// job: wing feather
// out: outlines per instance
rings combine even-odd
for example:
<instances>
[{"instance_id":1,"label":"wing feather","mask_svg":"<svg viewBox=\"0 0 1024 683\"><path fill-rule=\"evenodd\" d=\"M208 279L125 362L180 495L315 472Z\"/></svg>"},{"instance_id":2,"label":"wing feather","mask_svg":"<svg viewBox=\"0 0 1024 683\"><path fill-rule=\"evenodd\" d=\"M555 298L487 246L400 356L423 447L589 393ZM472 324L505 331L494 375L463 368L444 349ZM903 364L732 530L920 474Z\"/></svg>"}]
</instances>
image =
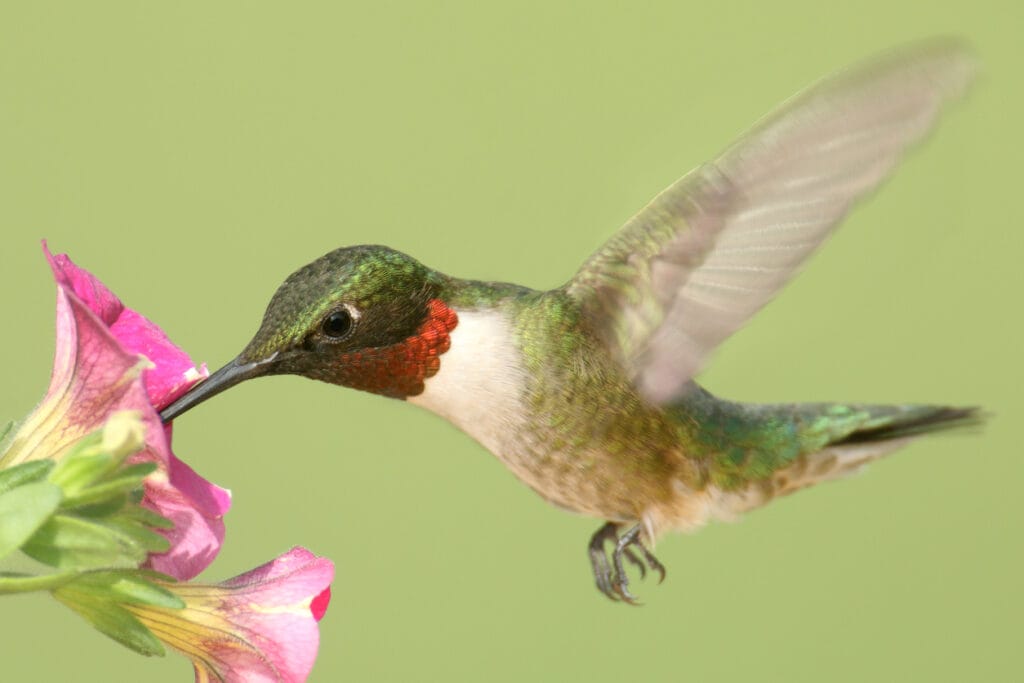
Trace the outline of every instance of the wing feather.
<instances>
[{"instance_id":1,"label":"wing feather","mask_svg":"<svg viewBox=\"0 0 1024 683\"><path fill-rule=\"evenodd\" d=\"M661 404L676 399L713 350L770 300L839 223L855 202L878 186L898 162L905 150L923 137L932 126L943 104L963 93L974 72L974 59L962 45L945 39L911 46L827 79L792 98L736 142L717 159L694 170L657 196L585 263L566 289L579 300L646 397Z\"/></svg>"}]
</instances>

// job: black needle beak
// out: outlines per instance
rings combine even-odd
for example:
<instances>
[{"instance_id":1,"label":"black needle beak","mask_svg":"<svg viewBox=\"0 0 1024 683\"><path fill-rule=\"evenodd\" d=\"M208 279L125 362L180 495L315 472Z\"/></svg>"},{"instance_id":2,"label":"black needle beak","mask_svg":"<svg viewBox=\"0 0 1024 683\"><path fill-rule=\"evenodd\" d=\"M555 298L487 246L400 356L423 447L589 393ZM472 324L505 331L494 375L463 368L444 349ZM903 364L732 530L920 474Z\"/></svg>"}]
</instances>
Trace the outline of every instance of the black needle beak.
<instances>
[{"instance_id":1,"label":"black needle beak","mask_svg":"<svg viewBox=\"0 0 1024 683\"><path fill-rule=\"evenodd\" d=\"M241 363L236 359L218 370L168 406L160 414L161 420L165 423L169 422L195 406L231 387L245 380L265 374L270 368L269 362L273 358L262 361Z\"/></svg>"}]
</instances>

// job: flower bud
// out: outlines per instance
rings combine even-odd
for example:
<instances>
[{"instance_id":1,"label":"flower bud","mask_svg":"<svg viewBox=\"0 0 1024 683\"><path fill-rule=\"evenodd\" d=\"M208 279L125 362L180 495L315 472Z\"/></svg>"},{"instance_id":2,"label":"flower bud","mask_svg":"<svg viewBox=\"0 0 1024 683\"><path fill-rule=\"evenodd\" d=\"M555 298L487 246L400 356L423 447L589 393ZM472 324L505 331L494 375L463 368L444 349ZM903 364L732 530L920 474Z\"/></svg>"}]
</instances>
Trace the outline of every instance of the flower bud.
<instances>
[{"instance_id":1,"label":"flower bud","mask_svg":"<svg viewBox=\"0 0 1024 683\"><path fill-rule=\"evenodd\" d=\"M108 419L103 427L102 438L100 446L101 450L120 460L140 450L145 445L145 428L142 422L140 411L124 410L113 413Z\"/></svg>"}]
</instances>

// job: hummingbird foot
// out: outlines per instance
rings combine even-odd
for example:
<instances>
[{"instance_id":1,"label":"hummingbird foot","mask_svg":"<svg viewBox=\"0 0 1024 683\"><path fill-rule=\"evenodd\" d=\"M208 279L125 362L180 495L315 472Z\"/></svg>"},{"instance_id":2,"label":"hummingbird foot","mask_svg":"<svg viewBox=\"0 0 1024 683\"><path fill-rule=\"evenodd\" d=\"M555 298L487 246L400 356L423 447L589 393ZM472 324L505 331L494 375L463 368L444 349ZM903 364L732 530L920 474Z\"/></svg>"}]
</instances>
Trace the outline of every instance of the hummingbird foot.
<instances>
[{"instance_id":1,"label":"hummingbird foot","mask_svg":"<svg viewBox=\"0 0 1024 683\"><path fill-rule=\"evenodd\" d=\"M641 578L645 578L648 569L659 573L659 584L664 580L666 573L664 565L643 545L641 525L635 525L620 536L618 532L619 524L609 522L604 525L592 536L588 549L593 572L598 590L613 601L621 600L630 604L638 604L635 596L630 593L628 580L624 563L628 562L637 568L640 573ZM609 542L615 544L610 556L605 552L605 546Z\"/></svg>"}]
</instances>

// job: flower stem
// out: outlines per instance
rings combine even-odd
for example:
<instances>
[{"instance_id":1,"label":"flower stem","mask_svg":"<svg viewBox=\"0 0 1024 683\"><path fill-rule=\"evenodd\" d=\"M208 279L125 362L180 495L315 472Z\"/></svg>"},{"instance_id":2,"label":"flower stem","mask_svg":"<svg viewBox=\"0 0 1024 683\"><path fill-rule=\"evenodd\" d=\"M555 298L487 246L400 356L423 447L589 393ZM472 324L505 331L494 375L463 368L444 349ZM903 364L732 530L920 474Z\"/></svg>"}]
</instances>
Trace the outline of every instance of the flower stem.
<instances>
[{"instance_id":1,"label":"flower stem","mask_svg":"<svg viewBox=\"0 0 1024 683\"><path fill-rule=\"evenodd\" d=\"M0 595L14 594L44 590L52 590L79 576L80 572L70 571L36 576L28 575L22 576L0 575Z\"/></svg>"}]
</instances>

